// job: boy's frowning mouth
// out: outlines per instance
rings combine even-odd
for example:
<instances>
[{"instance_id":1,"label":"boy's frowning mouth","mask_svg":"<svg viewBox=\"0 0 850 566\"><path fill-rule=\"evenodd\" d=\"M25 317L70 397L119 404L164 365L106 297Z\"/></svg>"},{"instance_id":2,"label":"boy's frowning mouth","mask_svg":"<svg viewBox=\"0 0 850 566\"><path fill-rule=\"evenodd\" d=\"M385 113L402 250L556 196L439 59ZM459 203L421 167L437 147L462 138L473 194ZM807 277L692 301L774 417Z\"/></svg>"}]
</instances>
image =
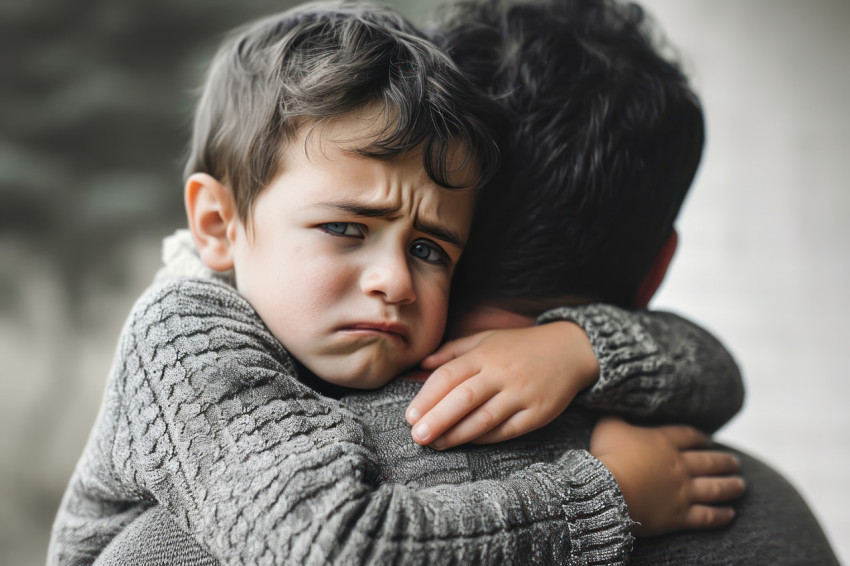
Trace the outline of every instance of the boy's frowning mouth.
<instances>
[{"instance_id":1,"label":"boy's frowning mouth","mask_svg":"<svg viewBox=\"0 0 850 566\"><path fill-rule=\"evenodd\" d=\"M408 329L403 325L398 323L382 321L374 322L361 321L361 322L348 323L338 329L339 332L356 335L360 334L365 335L382 335L394 340L398 340L406 344L409 342L408 337Z\"/></svg>"}]
</instances>

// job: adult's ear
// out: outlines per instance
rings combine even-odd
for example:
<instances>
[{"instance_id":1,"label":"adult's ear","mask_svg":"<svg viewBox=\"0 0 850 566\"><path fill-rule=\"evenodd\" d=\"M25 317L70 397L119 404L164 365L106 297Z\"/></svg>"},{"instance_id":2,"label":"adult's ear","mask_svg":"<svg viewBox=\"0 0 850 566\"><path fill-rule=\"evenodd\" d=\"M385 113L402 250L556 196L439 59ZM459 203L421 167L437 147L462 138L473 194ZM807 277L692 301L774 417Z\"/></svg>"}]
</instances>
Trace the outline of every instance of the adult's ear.
<instances>
[{"instance_id":1,"label":"adult's ear","mask_svg":"<svg viewBox=\"0 0 850 566\"><path fill-rule=\"evenodd\" d=\"M204 264L211 269L218 271L226 271L233 268L232 247L235 225L238 221L234 199L229 189L212 176L204 173L194 173L188 179L185 187L184 198L189 225L195 245Z\"/></svg>"},{"instance_id":2,"label":"adult's ear","mask_svg":"<svg viewBox=\"0 0 850 566\"><path fill-rule=\"evenodd\" d=\"M678 240L678 234L674 228L653 262L651 267L637 291L633 302L634 308L646 308L662 282L668 270L671 261L677 248Z\"/></svg>"}]
</instances>

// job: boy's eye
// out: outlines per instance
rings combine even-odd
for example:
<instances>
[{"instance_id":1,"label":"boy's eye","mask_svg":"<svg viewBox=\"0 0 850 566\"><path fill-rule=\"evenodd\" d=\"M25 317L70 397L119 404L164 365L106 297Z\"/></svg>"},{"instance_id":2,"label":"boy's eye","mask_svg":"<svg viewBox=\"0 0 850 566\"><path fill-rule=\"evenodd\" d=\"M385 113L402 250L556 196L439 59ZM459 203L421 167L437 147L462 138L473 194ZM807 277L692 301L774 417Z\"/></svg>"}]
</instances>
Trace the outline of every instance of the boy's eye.
<instances>
[{"instance_id":1,"label":"boy's eye","mask_svg":"<svg viewBox=\"0 0 850 566\"><path fill-rule=\"evenodd\" d=\"M425 240L417 240L410 246L409 250L412 256L429 263L445 265L449 263L449 258L444 250L432 242Z\"/></svg>"},{"instance_id":2,"label":"boy's eye","mask_svg":"<svg viewBox=\"0 0 850 566\"><path fill-rule=\"evenodd\" d=\"M338 236L362 238L364 235L365 227L361 224L345 222L333 222L329 223L324 223L318 226L330 234Z\"/></svg>"}]
</instances>

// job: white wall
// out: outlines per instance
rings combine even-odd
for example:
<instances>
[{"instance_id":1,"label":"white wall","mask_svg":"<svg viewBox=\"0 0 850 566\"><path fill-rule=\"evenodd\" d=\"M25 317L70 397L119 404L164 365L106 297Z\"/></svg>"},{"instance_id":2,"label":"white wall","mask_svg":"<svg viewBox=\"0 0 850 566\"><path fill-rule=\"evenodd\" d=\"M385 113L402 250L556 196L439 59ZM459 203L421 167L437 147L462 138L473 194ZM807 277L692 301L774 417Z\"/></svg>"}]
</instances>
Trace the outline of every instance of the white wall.
<instances>
[{"instance_id":1,"label":"white wall","mask_svg":"<svg viewBox=\"0 0 850 566\"><path fill-rule=\"evenodd\" d=\"M850 338L850 190L847 178L850 148L850 3L842 0L646 0L642 3L657 19L671 43L677 46L704 102L707 117L708 143L703 165L679 223L680 248L668 278L652 306L682 312L713 330L734 352L744 371L748 394L744 412L719 434L722 440L760 456L785 473L806 498L821 521L842 562L850 563L850 413L845 409L850 393L850 361L846 352Z\"/></svg>"}]
</instances>

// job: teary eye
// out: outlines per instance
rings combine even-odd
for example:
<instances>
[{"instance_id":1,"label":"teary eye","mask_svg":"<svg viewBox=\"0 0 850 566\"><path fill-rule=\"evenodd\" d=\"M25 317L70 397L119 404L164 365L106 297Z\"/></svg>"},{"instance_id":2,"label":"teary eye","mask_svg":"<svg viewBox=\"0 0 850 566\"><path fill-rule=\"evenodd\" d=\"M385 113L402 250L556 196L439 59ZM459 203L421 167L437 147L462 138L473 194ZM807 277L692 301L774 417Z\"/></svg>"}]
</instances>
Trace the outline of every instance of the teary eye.
<instances>
[{"instance_id":1,"label":"teary eye","mask_svg":"<svg viewBox=\"0 0 850 566\"><path fill-rule=\"evenodd\" d=\"M409 248L410 254L414 257L429 263L438 264L448 264L449 260L448 256L442 248L432 242L425 240L417 240Z\"/></svg>"},{"instance_id":2,"label":"teary eye","mask_svg":"<svg viewBox=\"0 0 850 566\"><path fill-rule=\"evenodd\" d=\"M319 227L330 234L338 236L362 238L364 236L365 228L362 224L345 222L332 222L320 224Z\"/></svg>"}]
</instances>

